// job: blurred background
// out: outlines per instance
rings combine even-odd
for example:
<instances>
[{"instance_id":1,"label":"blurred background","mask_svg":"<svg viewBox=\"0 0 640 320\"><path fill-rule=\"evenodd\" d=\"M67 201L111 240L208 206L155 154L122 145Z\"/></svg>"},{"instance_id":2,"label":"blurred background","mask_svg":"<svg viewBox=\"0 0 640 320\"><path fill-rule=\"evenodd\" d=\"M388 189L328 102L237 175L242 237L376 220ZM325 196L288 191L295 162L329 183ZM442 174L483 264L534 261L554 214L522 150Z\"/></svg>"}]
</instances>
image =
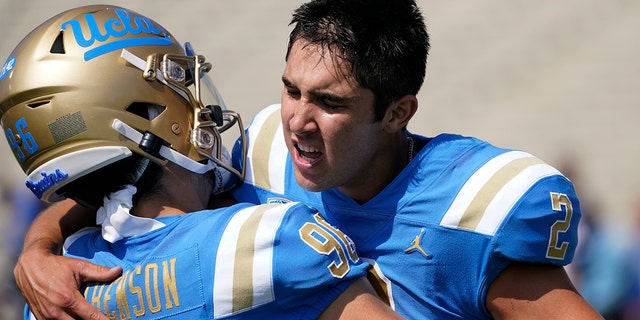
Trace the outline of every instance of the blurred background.
<instances>
[{"instance_id":1,"label":"blurred background","mask_svg":"<svg viewBox=\"0 0 640 320\"><path fill-rule=\"evenodd\" d=\"M640 2L632 0L567 0L561 1L495 0L473 1L417 0L426 17L432 45L425 84L419 95L420 108L410 127L411 131L430 136L445 132L476 136L499 146L526 150L560 169L573 180L581 198L584 215L578 252L569 271L581 293L609 319L636 319L629 310L637 309L640 213L640 145L637 141L640 98L640 36ZM150 17L165 27L179 40L192 42L196 50L213 62L212 77L230 109L241 112L246 124L258 110L279 100L290 14L303 0L183 0L96 1L92 0L23 1L0 0L0 63L4 64L11 51L27 33L50 17L69 8L92 3L110 3L123 6ZM42 207L24 187L24 176L4 139L0 139L0 285L0 319L19 319L23 303L15 288L12 269L21 247L24 230Z\"/></svg>"}]
</instances>

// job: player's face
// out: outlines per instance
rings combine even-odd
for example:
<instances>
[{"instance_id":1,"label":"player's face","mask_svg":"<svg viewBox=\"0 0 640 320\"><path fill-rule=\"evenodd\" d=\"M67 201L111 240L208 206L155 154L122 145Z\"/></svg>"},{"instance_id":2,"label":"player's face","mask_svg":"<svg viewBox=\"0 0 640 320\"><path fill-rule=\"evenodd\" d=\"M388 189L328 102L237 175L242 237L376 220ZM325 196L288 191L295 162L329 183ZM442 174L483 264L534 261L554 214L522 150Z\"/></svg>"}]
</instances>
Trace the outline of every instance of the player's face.
<instances>
[{"instance_id":1,"label":"player's face","mask_svg":"<svg viewBox=\"0 0 640 320\"><path fill-rule=\"evenodd\" d=\"M307 42L303 40L297 40L290 50L283 76L284 89L282 96L282 119L286 143L293 160L297 182L304 188L311 191L320 191L337 187L345 194L357 200L366 201L372 196L369 187L374 187L372 181L381 175L379 171L382 167L378 155L384 144L382 123L373 121L374 117L373 109L374 95L371 90L361 88L349 77L345 77L345 69L332 56L317 45L305 46Z\"/></svg>"}]
</instances>

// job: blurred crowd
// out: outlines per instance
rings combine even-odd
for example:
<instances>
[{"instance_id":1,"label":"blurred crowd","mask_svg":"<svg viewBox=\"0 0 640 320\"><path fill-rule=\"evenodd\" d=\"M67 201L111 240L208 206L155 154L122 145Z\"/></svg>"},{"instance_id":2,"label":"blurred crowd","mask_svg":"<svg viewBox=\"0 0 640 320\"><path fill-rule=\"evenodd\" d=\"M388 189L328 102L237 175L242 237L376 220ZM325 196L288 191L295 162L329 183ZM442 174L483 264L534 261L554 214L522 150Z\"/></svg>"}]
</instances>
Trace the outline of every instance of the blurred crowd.
<instances>
[{"instance_id":1,"label":"blurred crowd","mask_svg":"<svg viewBox=\"0 0 640 320\"><path fill-rule=\"evenodd\" d=\"M625 320L640 319L640 197L629 208L630 221L616 221L599 204L597 195L590 192L581 181L580 170L575 161L566 161L566 165L559 166L562 172L573 181L581 200L581 207L583 214L580 225L579 243L573 263L567 269L572 280L582 295L608 320L621 319ZM14 264L20 253L24 235L31 222L45 206L19 181L0 180L0 190L2 198L0 205L0 257L0 319L21 319L24 301L16 286L12 272Z\"/></svg>"},{"instance_id":2,"label":"blurred crowd","mask_svg":"<svg viewBox=\"0 0 640 320\"><path fill-rule=\"evenodd\" d=\"M628 212L622 216L629 217L629 221L621 221L615 218L621 215L611 213L605 208L601 206L599 196L587 188L588 184L583 182L579 162L574 159L565 159L564 164L558 167L573 182L581 201L582 218L579 227L579 243L573 261L567 268L569 275L581 294L608 320L621 319L627 320L640 319L640 197L628 206Z\"/></svg>"},{"instance_id":3,"label":"blurred crowd","mask_svg":"<svg viewBox=\"0 0 640 320\"><path fill-rule=\"evenodd\" d=\"M45 204L41 201L28 189L24 185L21 181L17 181L10 179L0 179L0 300L0 319L21 319L23 307L25 302L16 286L12 271L15 263L21 251L24 236L32 220L36 217L39 212L45 208Z\"/></svg>"}]
</instances>

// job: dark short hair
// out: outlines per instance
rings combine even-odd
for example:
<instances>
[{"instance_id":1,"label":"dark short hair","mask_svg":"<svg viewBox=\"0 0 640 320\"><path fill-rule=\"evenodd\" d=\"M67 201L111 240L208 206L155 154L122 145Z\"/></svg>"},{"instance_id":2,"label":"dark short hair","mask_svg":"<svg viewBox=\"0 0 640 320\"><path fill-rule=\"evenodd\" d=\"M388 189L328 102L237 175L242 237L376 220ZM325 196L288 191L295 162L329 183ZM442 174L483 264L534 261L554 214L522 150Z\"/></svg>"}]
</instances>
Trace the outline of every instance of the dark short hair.
<instances>
[{"instance_id":1,"label":"dark short hair","mask_svg":"<svg viewBox=\"0 0 640 320\"><path fill-rule=\"evenodd\" d=\"M92 209L96 209L102 206L104 197L115 191L122 189L127 185L134 185L138 188L138 192L134 195L134 206L140 196L152 190L162 175L161 167L148 159L134 152L131 156L115 162L100 169L96 170L81 177L61 188L60 193L64 196L73 199L78 203L84 206Z\"/></svg>"},{"instance_id":2,"label":"dark short hair","mask_svg":"<svg viewBox=\"0 0 640 320\"><path fill-rule=\"evenodd\" d=\"M353 79L362 87L373 91L375 98L375 121L380 121L390 104L405 95L417 95L424 81L429 46L429 38L422 13L414 0L313 0L302 5L294 11L290 25L295 25L290 34L286 58L288 58L293 43L300 38L312 45L319 45L333 56L338 57L350 67Z\"/></svg>"}]
</instances>

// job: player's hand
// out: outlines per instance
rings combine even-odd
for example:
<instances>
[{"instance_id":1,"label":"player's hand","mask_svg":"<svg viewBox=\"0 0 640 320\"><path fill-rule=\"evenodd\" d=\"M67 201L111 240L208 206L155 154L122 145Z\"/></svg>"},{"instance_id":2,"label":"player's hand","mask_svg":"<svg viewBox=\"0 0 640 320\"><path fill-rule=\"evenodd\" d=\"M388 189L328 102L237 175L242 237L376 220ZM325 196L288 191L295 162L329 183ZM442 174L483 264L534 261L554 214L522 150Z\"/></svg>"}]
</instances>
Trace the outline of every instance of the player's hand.
<instances>
[{"instance_id":1,"label":"player's hand","mask_svg":"<svg viewBox=\"0 0 640 320\"><path fill-rule=\"evenodd\" d=\"M89 281L105 282L115 280L122 272L121 267L109 268L101 266L82 260L56 255L44 248L37 248L33 247L23 251L14 269L14 275L17 284L28 303L33 314L39 319L82 319L105 320L109 319L86 301L79 290L83 283Z\"/></svg>"}]
</instances>

